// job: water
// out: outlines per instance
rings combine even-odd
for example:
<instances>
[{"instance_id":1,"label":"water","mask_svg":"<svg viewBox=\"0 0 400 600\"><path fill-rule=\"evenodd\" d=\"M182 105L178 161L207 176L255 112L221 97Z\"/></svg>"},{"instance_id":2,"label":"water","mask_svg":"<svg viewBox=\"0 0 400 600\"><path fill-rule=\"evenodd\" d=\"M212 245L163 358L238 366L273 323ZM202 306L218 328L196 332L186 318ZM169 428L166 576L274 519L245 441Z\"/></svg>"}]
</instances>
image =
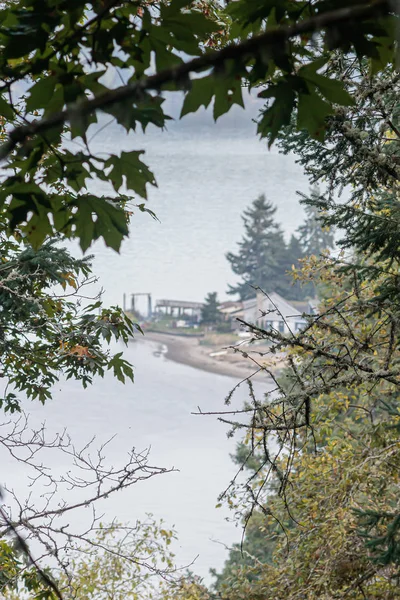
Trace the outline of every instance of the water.
<instances>
[{"instance_id":1,"label":"water","mask_svg":"<svg viewBox=\"0 0 400 600\"><path fill-rule=\"evenodd\" d=\"M92 457L99 446L115 435L113 442L107 448L107 464L121 465L133 445L138 452L151 447L149 464L179 470L140 483L99 503L98 512L104 522L109 522L115 517L121 522L132 522L145 518L146 513L153 513L157 519L164 519L167 526L175 526L179 540L175 547L178 565L187 565L196 559L192 570L207 579L210 567L221 568L227 553L226 548L240 540L241 530L231 520L233 516L225 506L216 510L217 497L237 471L230 458L235 446L235 441L226 437L227 426L217 421L215 417L194 416L198 406L207 411L224 409L223 400L236 383L236 379L204 372L153 355L158 345L147 342L129 344L125 357L135 365L136 380L134 384L121 385L109 377L97 382L85 392L78 384L69 382L56 387L53 401L42 407L35 402L24 407L30 414L30 425L37 428L45 421L48 435L67 429L77 447L81 448L95 435ZM27 469L16 465L0 447L1 483L14 488L20 500L27 495ZM57 452L47 452L45 464L61 472L73 469L71 460ZM84 509L68 516L62 521L77 531L91 515ZM39 506L42 502L43 488L39 485L32 492L32 498ZM247 393L243 388L234 399L234 406L240 407ZM268 386L258 383L259 394ZM71 499L69 491L64 497Z\"/></svg>"},{"instance_id":2,"label":"water","mask_svg":"<svg viewBox=\"0 0 400 600\"><path fill-rule=\"evenodd\" d=\"M124 292L151 292L155 298L202 300L209 291L217 291L221 299L225 297L228 284L235 282L224 254L234 249L242 234L241 212L262 192L278 207L277 217L281 222L287 236L295 230L304 218L295 190L307 191L307 182L293 157L279 155L276 150L268 152L265 145L256 139L253 127L231 119L211 128L207 119L197 117L185 124L171 124L168 131L128 137L117 127L108 127L92 141L97 151L145 148L148 162L155 171L159 187L149 191L149 207L156 212L160 223L143 214L134 215L130 238L124 242L119 255L99 244L95 245L94 271L99 277L99 285L105 288L105 303L121 303ZM50 432L67 427L77 446L83 446L95 433L98 443L118 434L107 450L109 462L121 463L132 445L139 449L151 446L151 462L157 466L176 467L180 471L144 482L102 504L105 520L117 517L119 521L135 520L150 512L177 528L179 538L178 561L185 565L199 555L193 570L206 577L210 567L220 569L226 556L225 546L240 540L240 530L230 521L227 509L215 509L218 495L236 472L229 455L234 449L234 442L226 438L226 428L215 419L195 416L190 413L200 405L204 410L221 408L225 397L237 380L204 372L154 356L151 344L138 343L130 346L125 356L135 365L136 384L122 386L109 377L84 392L74 381L58 385L53 400L44 408L34 404L28 406L33 424L45 421ZM23 470L18 471L1 450L1 479L25 495L27 482ZM236 399L240 405L244 393Z\"/></svg>"},{"instance_id":3,"label":"water","mask_svg":"<svg viewBox=\"0 0 400 600\"><path fill-rule=\"evenodd\" d=\"M308 184L293 156L282 156L274 147L269 153L265 142L260 142L251 123L235 128L230 120L227 125L223 119L212 127L206 117L197 121L172 122L165 133L149 129L147 134L128 136L115 125L105 128L93 141L96 151L146 149L145 159L154 171L159 188L150 188L148 205L157 215L159 222L142 213L134 214L130 238L123 243L120 256L99 244L95 246L95 270L105 288L105 298L112 303L121 303L123 293L150 292L157 298L202 301L208 292L217 291L221 300L225 298L229 283L234 283L235 278L225 257L227 251L236 251L236 246L243 233L241 214L262 192L277 206L277 220L281 222L287 237L296 230L303 220L303 210L298 201L297 190L307 191ZM103 183L97 188L104 193L105 188Z\"/></svg>"}]
</instances>

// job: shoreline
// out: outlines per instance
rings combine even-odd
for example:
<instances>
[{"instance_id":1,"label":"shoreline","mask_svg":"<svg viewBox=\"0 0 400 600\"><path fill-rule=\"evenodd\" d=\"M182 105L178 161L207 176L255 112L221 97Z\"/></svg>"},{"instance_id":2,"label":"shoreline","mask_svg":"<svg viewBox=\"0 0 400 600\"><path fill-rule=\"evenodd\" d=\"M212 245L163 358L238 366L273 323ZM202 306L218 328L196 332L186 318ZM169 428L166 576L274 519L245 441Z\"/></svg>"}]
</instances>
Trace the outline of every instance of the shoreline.
<instances>
[{"instance_id":1,"label":"shoreline","mask_svg":"<svg viewBox=\"0 0 400 600\"><path fill-rule=\"evenodd\" d=\"M242 380L254 374L258 367L232 350L227 350L220 346L213 347L200 345L199 338L180 336L155 332L148 332L144 331L144 337L140 341L156 343L167 348L167 351L163 353L167 360L187 365L200 370L209 372ZM268 375L264 373L255 375L257 378L270 379Z\"/></svg>"}]
</instances>

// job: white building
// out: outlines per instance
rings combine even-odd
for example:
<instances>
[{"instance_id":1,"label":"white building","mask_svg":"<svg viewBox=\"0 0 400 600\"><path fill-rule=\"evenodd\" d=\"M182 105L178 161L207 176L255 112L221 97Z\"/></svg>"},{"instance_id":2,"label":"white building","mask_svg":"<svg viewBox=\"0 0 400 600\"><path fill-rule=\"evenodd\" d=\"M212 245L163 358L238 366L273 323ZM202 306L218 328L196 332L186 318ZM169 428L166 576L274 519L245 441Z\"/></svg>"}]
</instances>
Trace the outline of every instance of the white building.
<instances>
[{"instance_id":1,"label":"white building","mask_svg":"<svg viewBox=\"0 0 400 600\"><path fill-rule=\"evenodd\" d=\"M282 333L287 334L291 332L296 333L306 326L307 321L301 312L278 294L274 292L267 294L258 291L256 297L243 301L243 311L244 313L243 320L247 323L253 324L263 329L274 329ZM312 314L311 305L310 310L305 312Z\"/></svg>"}]
</instances>

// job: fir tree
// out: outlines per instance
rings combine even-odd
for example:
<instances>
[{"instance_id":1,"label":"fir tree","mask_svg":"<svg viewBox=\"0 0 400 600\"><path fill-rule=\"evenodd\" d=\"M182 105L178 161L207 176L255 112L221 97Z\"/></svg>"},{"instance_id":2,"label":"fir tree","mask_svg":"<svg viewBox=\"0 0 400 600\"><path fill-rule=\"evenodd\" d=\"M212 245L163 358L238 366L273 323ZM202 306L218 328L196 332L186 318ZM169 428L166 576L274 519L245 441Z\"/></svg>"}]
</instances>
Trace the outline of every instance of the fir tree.
<instances>
[{"instance_id":1,"label":"fir tree","mask_svg":"<svg viewBox=\"0 0 400 600\"><path fill-rule=\"evenodd\" d=\"M206 295L205 302L202 308L201 315L201 319L203 324L210 325L216 325L222 321L222 314L219 310L219 302L217 298L217 292L213 292Z\"/></svg>"},{"instance_id":2,"label":"fir tree","mask_svg":"<svg viewBox=\"0 0 400 600\"><path fill-rule=\"evenodd\" d=\"M304 257L302 246L300 240L296 235L292 234L287 249L288 259L291 265L295 265L296 268L299 264L299 260Z\"/></svg>"},{"instance_id":3,"label":"fir tree","mask_svg":"<svg viewBox=\"0 0 400 600\"><path fill-rule=\"evenodd\" d=\"M322 225L321 218L321 211L318 206L318 202L321 197L320 189L316 186L311 189L310 198L301 193L302 198L301 202L305 208L306 218L303 224L298 228L299 240L303 255L308 256L314 255L319 256L322 251L334 248L334 235L332 229Z\"/></svg>"},{"instance_id":4,"label":"fir tree","mask_svg":"<svg viewBox=\"0 0 400 600\"><path fill-rule=\"evenodd\" d=\"M281 227L274 219L276 208L273 204L267 201L264 194L254 201L251 207L244 211L243 219L245 231L242 241L238 243L239 249L237 254L228 253L227 258L234 273L242 278L235 286L229 286L228 294L238 294L242 300L249 298L256 295L252 286L259 287L266 292L275 291L284 295L288 291L289 280L286 274L287 258L287 251Z\"/></svg>"},{"instance_id":5,"label":"fir tree","mask_svg":"<svg viewBox=\"0 0 400 600\"><path fill-rule=\"evenodd\" d=\"M293 234L290 239L289 243L287 247L286 270L289 274L293 269L297 269L301 268L300 260L304 258L304 254L301 243L298 237ZM290 300L301 300L314 295L314 285L303 285L298 281L293 280L288 273L287 277L288 283L288 289L284 297Z\"/></svg>"}]
</instances>

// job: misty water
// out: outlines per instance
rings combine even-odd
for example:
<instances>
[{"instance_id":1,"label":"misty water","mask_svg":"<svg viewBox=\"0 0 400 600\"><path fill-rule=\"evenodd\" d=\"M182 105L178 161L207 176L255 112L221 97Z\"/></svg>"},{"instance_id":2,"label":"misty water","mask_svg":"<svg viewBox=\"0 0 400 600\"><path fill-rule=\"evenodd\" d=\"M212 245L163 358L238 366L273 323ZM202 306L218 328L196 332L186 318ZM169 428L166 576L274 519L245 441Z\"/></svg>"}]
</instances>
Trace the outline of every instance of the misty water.
<instances>
[{"instance_id":1,"label":"misty water","mask_svg":"<svg viewBox=\"0 0 400 600\"><path fill-rule=\"evenodd\" d=\"M215 123L205 111L181 121L172 121L164 133L150 128L145 134L127 135L124 130L115 125L106 127L94 136L92 144L96 152L123 150L145 150L143 161L149 164L155 174L158 188L148 187L148 207L156 213L159 221L137 211L132 220L130 238L123 242L120 256L99 244L95 246L95 271L105 289L105 298L110 302L121 303L123 293L144 292L153 294L154 298L167 298L202 301L208 292L217 291L221 300L226 299L227 284L236 281L224 254L234 250L243 233L242 212L262 193L277 206L277 220L281 223L287 238L297 229L305 216L296 191L308 192L308 183L294 157L281 155L275 146L269 152L266 141L257 139L255 125L251 122L252 106L247 113L236 107L228 117ZM113 192L102 183L96 191Z\"/></svg>"},{"instance_id":2,"label":"misty water","mask_svg":"<svg viewBox=\"0 0 400 600\"><path fill-rule=\"evenodd\" d=\"M233 118L214 127L205 119L189 121L184 125L172 123L166 132L149 131L146 135L128 136L116 126L107 127L92 140L96 151L145 149L147 161L155 172L159 188L150 189L148 207L156 212L159 222L142 213L134 214L130 238L124 242L119 255L97 243L94 248L94 270L99 278L97 287L103 287L105 303L122 304L123 293L150 292L154 297L201 301L208 292L217 291L221 299L226 298L227 284L235 282L224 254L234 249L242 234L241 212L262 192L278 206L277 216L287 236L296 230L303 217L296 190L307 191L307 182L293 157L280 155L276 149L269 152L264 143L256 139L253 126ZM66 382L57 386L53 400L44 407L32 403L23 408L31 414L31 425L37 425L45 421L49 432L67 428L77 446L83 445L95 434L95 446L116 435L107 450L110 463L122 463L132 445L140 451L151 446L150 463L159 466L177 468L177 472L156 477L102 503L103 520L133 521L149 512L176 527L179 539L176 549L179 564L188 564L198 556L192 570L206 577L210 567L221 568L229 546L240 539L241 534L226 506L216 510L217 496L225 488L236 471L229 454L234 451L236 440L226 439L227 428L213 417L199 417L192 414L199 406L204 410L220 410L227 392L237 383L237 379L208 373L169 361L163 356L155 356L156 345L139 340L129 345L125 357L135 365L135 383L124 386L107 377L84 392L78 383ZM1 480L26 496L26 474L23 469L18 469L1 449ZM247 392L241 388L235 400L236 406L240 406ZM260 381L257 389L260 394L270 386ZM67 462L56 467L70 468Z\"/></svg>"}]
</instances>

